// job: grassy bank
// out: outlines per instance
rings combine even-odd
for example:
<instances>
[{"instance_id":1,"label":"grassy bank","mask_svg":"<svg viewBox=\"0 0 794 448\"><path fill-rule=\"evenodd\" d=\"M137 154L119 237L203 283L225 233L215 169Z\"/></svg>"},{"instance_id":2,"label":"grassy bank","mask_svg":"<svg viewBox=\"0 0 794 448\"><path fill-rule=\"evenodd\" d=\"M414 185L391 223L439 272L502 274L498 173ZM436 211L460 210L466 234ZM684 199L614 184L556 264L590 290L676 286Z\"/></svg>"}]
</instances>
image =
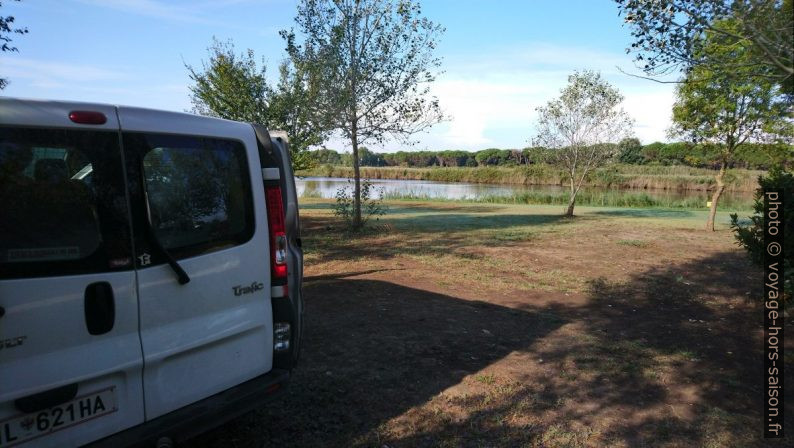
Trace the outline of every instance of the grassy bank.
<instances>
[{"instance_id":1,"label":"grassy bank","mask_svg":"<svg viewBox=\"0 0 794 448\"><path fill-rule=\"evenodd\" d=\"M361 167L361 177L373 179L424 180L429 181L498 184L539 185L565 185L567 181L563 171L550 165L540 164L515 167L438 167L418 168L396 167ZM585 186L591 187L706 191L714 185L714 171L705 169L682 166L659 166L625 165L621 164L597 169L586 179ZM751 192L757 188L757 178L762 172L757 170L729 170L727 191L738 191ZM353 167L325 165L320 165L312 169L297 172L302 176L341 177L353 177Z\"/></svg>"},{"instance_id":2,"label":"grassy bank","mask_svg":"<svg viewBox=\"0 0 794 448\"><path fill-rule=\"evenodd\" d=\"M708 210L704 198L700 197L673 198L663 197L656 197L643 193L629 193L614 190L603 192L582 191L577 196L577 205L600 207L660 208L679 209ZM498 196L494 195L470 199L456 200L430 197L425 195L405 194L384 194L384 200L401 200L443 202L453 201L474 203L513 204L551 205L568 205L568 192L555 193L532 191L505 196ZM728 196L722 196L719 209L723 211L752 211L753 199L747 198L734 199Z\"/></svg>"}]
</instances>

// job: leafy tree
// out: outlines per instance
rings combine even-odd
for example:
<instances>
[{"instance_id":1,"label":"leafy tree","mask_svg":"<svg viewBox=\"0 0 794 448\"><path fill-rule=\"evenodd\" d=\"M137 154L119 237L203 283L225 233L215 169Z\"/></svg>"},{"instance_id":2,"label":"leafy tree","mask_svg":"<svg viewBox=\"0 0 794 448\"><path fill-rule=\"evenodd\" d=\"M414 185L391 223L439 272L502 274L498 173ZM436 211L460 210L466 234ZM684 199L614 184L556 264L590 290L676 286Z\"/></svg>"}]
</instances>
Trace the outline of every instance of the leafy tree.
<instances>
[{"instance_id":1,"label":"leafy tree","mask_svg":"<svg viewBox=\"0 0 794 448\"><path fill-rule=\"evenodd\" d=\"M371 151L367 148L362 145L359 149L359 162L360 166L385 166L386 164L382 154L376 153Z\"/></svg>"},{"instance_id":2,"label":"leafy tree","mask_svg":"<svg viewBox=\"0 0 794 448\"><path fill-rule=\"evenodd\" d=\"M632 164L641 164L644 162L644 158L642 154L642 146L638 138L625 138L618 143L618 159L621 163Z\"/></svg>"},{"instance_id":3,"label":"leafy tree","mask_svg":"<svg viewBox=\"0 0 794 448\"><path fill-rule=\"evenodd\" d=\"M526 164L537 164L546 162L549 157L549 153L548 149L543 147L536 146L534 147L524 148L522 151Z\"/></svg>"},{"instance_id":4,"label":"leafy tree","mask_svg":"<svg viewBox=\"0 0 794 448\"><path fill-rule=\"evenodd\" d=\"M522 150L514 149L509 150L510 155L509 156L509 160L513 162L517 165L529 164Z\"/></svg>"},{"instance_id":5,"label":"leafy tree","mask_svg":"<svg viewBox=\"0 0 794 448\"><path fill-rule=\"evenodd\" d=\"M368 142L382 142L391 137L409 143L410 136L428 128L443 118L437 99L430 96L428 84L436 78L433 72L441 63L432 54L443 28L421 16L420 4L409 0L301 0L295 20L303 40L300 45L293 31L281 31L287 43L287 51L293 59L313 68L322 81L319 91L320 100L332 129L338 130L351 142L354 173L354 214L351 223L354 229L361 228L361 190L359 164L359 145Z\"/></svg>"},{"instance_id":6,"label":"leafy tree","mask_svg":"<svg viewBox=\"0 0 794 448\"><path fill-rule=\"evenodd\" d=\"M314 160L315 163L323 164L336 165L340 165L342 161L339 153L335 151L330 149L322 148L309 153Z\"/></svg>"},{"instance_id":7,"label":"leafy tree","mask_svg":"<svg viewBox=\"0 0 794 448\"><path fill-rule=\"evenodd\" d=\"M746 76L765 78L781 85L788 94L794 94L794 0L615 0L618 5L619 12L630 26L634 41L626 51L636 53L636 61L642 65L644 71L652 76L676 72L680 69L690 70L699 67L715 72L728 73L738 69ZM716 34L729 47L741 47L747 54L743 61L734 60L727 52L720 55L707 55L701 50L705 42L702 37L708 34ZM733 22L735 26L725 27L727 22Z\"/></svg>"},{"instance_id":8,"label":"leafy tree","mask_svg":"<svg viewBox=\"0 0 794 448\"><path fill-rule=\"evenodd\" d=\"M744 69L736 68L732 71L713 71L708 64L696 66L687 75L685 82L679 85L676 92L677 100L673 107L673 127L670 131L672 135L688 136L694 143L722 144L716 147L719 170L715 177L716 183L706 228L713 231L715 217L720 197L725 188L725 175L738 149L750 140L762 137L764 127L775 121L782 120L786 109L786 104L776 84L771 79L752 76L755 69L752 63L753 54L749 48L738 46L728 46L723 34L707 31L706 42L698 51L696 57L706 60L713 57L718 60L731 58L740 64L745 63ZM722 27L731 30L740 25L726 22Z\"/></svg>"},{"instance_id":9,"label":"leafy tree","mask_svg":"<svg viewBox=\"0 0 794 448\"><path fill-rule=\"evenodd\" d=\"M570 194L566 216L573 216L576 196L589 172L594 168L604 164L613 156L615 146L606 143L617 141L629 135L631 131L633 121L623 109L619 107L623 97L618 90L601 78L600 74L590 71L575 72L568 77L569 84L562 90L559 98L550 101L544 106L536 108L538 115L537 134L534 140L536 146L542 146L551 149L548 161L563 168L569 178Z\"/></svg>"},{"instance_id":10,"label":"leafy tree","mask_svg":"<svg viewBox=\"0 0 794 448\"><path fill-rule=\"evenodd\" d=\"M436 157L440 166L457 167L465 166L469 158L473 156L471 153L465 151L461 151L442 151L438 153Z\"/></svg>"},{"instance_id":11,"label":"leafy tree","mask_svg":"<svg viewBox=\"0 0 794 448\"><path fill-rule=\"evenodd\" d=\"M503 160L503 155L500 149L496 148L491 148L479 151L475 155L475 159L479 166L499 165Z\"/></svg>"},{"instance_id":12,"label":"leafy tree","mask_svg":"<svg viewBox=\"0 0 794 448\"><path fill-rule=\"evenodd\" d=\"M320 111L318 102L319 86L318 80L311 68L299 63L295 64L285 61L279 67L280 77L277 86L270 91L269 106L267 110L268 127L286 131L289 138L289 143L293 168L297 170L309 168L313 165L313 159L309 156L308 149L323 143L329 135L328 127L323 120L324 116Z\"/></svg>"},{"instance_id":13,"label":"leafy tree","mask_svg":"<svg viewBox=\"0 0 794 448\"><path fill-rule=\"evenodd\" d=\"M213 43L208 49L210 56L208 62L203 63L202 71L196 71L192 66L185 64L191 80L195 83L190 89L194 113L227 119L268 125L267 107L271 90L266 81L266 67L263 60L261 69L255 60L253 50L248 49L245 53L237 54L231 41L221 42L213 37Z\"/></svg>"},{"instance_id":14,"label":"leafy tree","mask_svg":"<svg viewBox=\"0 0 794 448\"><path fill-rule=\"evenodd\" d=\"M209 61L204 63L201 72L186 64L191 79L195 84L190 87L193 112L198 114L265 125L269 128L287 131L292 165L295 170L309 168L314 161L307 154L308 148L322 143L328 135L317 111L316 99L317 85L311 72L301 67L297 68L288 61L282 63L279 68L280 78L275 88L268 85L266 77L266 65L257 63L252 49L238 55L231 41L221 42L213 38L213 43L208 50L210 54Z\"/></svg>"},{"instance_id":15,"label":"leafy tree","mask_svg":"<svg viewBox=\"0 0 794 448\"><path fill-rule=\"evenodd\" d=\"M743 224L739 222L737 214L731 214L731 226L738 244L747 250L752 260L759 265L763 265L763 260L766 249L764 242L764 203L763 190L780 189L784 191L785 199L782 213L784 220L781 226L784 230L784 235L790 235L794 228L794 203L791 199L794 194L794 174L784 171L779 166L773 168L767 176L759 176L759 188L755 193L754 214L750 218L750 224ZM785 254L783 270L785 274L783 281L786 294L784 300L789 303L794 291L794 238L788 236L784 239L783 252Z\"/></svg>"},{"instance_id":16,"label":"leafy tree","mask_svg":"<svg viewBox=\"0 0 794 448\"><path fill-rule=\"evenodd\" d=\"M14 26L15 16L8 16L0 16L0 49L3 52L18 52L18 48L9 44L12 42L11 34L24 34L28 33L27 27L18 27ZM2 90L8 85L8 79L0 77L0 90ZM0 7L2 7L2 2L0 2ZM22 1L20 0L11 0L14 1Z\"/></svg>"}]
</instances>

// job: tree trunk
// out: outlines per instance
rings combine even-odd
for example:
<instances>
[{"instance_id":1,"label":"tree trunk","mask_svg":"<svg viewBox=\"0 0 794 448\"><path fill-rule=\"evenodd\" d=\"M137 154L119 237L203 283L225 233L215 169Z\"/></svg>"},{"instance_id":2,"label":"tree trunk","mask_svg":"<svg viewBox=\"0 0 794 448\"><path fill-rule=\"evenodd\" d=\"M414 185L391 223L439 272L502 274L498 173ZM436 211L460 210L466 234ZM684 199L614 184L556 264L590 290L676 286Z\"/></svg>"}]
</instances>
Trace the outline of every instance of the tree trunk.
<instances>
[{"instance_id":1,"label":"tree trunk","mask_svg":"<svg viewBox=\"0 0 794 448\"><path fill-rule=\"evenodd\" d=\"M351 137L352 153L354 173L354 213L352 225L353 230L358 230L361 226L361 200L360 177L360 173L357 136L357 123L354 119L351 128Z\"/></svg>"},{"instance_id":2,"label":"tree trunk","mask_svg":"<svg viewBox=\"0 0 794 448\"><path fill-rule=\"evenodd\" d=\"M567 217L572 217L574 216L575 196L572 195L569 201L565 215Z\"/></svg>"},{"instance_id":3,"label":"tree trunk","mask_svg":"<svg viewBox=\"0 0 794 448\"><path fill-rule=\"evenodd\" d=\"M717 183L717 187L712 196L711 206L706 226L706 230L715 231L714 225L717 208L719 199L725 188L724 180L724 176L726 172L726 162L722 160L719 172L715 177Z\"/></svg>"},{"instance_id":4,"label":"tree trunk","mask_svg":"<svg viewBox=\"0 0 794 448\"><path fill-rule=\"evenodd\" d=\"M571 178L570 185L571 189L569 201L565 215L567 217L574 217L574 210L576 195L576 190L574 182L573 175Z\"/></svg>"}]
</instances>

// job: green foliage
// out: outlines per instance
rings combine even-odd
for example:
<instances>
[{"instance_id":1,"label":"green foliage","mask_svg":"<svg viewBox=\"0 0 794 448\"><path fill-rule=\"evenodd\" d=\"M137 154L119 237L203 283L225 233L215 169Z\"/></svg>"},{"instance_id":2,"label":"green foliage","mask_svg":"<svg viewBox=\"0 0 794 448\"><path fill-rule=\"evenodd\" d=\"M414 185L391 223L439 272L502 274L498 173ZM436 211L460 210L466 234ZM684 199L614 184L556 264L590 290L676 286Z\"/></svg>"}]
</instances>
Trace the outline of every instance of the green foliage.
<instances>
[{"instance_id":1,"label":"green foliage","mask_svg":"<svg viewBox=\"0 0 794 448\"><path fill-rule=\"evenodd\" d=\"M393 153L370 153L376 156L360 157L361 166L445 167L477 167L477 154L484 153L480 155L480 160L490 159L486 166L520 166L543 165L553 151L542 147L532 147L521 150L498 150L490 149L474 152L456 150L434 151L400 151ZM625 139L617 145L617 162L629 165L644 165L665 166L678 165L712 169L718 166L722 144L696 144L684 142L665 143L657 142L642 146L636 146L637 138ZM737 168L766 170L775 165L794 166L794 146L783 143L745 143L736 150L731 167ZM315 163L324 164L353 166L349 153L339 153L330 149L322 149L308 153ZM510 156L500 157L501 151Z\"/></svg>"},{"instance_id":2,"label":"green foliage","mask_svg":"<svg viewBox=\"0 0 794 448\"><path fill-rule=\"evenodd\" d=\"M777 167L771 170L768 176L762 176L758 178L759 188L756 193L753 208L755 213L749 218L749 223L740 222L737 214L731 214L731 226L738 244L747 250L752 260L759 265L763 265L763 260L765 251L764 240L764 201L763 190L780 189L784 190L784 207L783 211L784 221L780 225L787 232L791 232L794 228L794 175ZM784 284L787 300L790 300L794 291L794 237L787 233L783 243L785 277Z\"/></svg>"},{"instance_id":3,"label":"green foliage","mask_svg":"<svg viewBox=\"0 0 794 448\"><path fill-rule=\"evenodd\" d=\"M657 1L635 0L615 0L631 31L634 41L626 51L635 53L637 63L651 76L674 73L682 69L688 73L696 69L706 70L723 75L740 72L750 77L770 80L790 95L794 93L794 0L674 0ZM721 44L726 50L737 50L747 55L741 59L735 58L731 51L725 51L710 55L703 51L703 47L709 45L702 37L709 34L721 34ZM726 21L735 24L729 29L723 28Z\"/></svg>"},{"instance_id":4,"label":"green foliage","mask_svg":"<svg viewBox=\"0 0 794 448\"><path fill-rule=\"evenodd\" d=\"M318 97L319 86L316 74L299 62L295 63L286 60L279 67L279 81L275 88L270 90L267 114L268 128L286 131L289 138L291 158L294 170L309 168L314 163L314 159L308 152L309 147L321 145L329 134L328 126L319 110Z\"/></svg>"},{"instance_id":5,"label":"green foliage","mask_svg":"<svg viewBox=\"0 0 794 448\"><path fill-rule=\"evenodd\" d=\"M543 147L534 146L522 149L522 155L526 164L534 164L545 163L549 157L548 150Z\"/></svg>"},{"instance_id":6,"label":"green foliage","mask_svg":"<svg viewBox=\"0 0 794 448\"><path fill-rule=\"evenodd\" d=\"M502 150L495 148L489 148L476 153L475 158L476 161L479 166L500 165L506 160L506 155Z\"/></svg>"},{"instance_id":7,"label":"green foliage","mask_svg":"<svg viewBox=\"0 0 794 448\"><path fill-rule=\"evenodd\" d=\"M726 171L731 166L738 148L750 141L765 137L763 130L777 127L773 123L786 121L788 102L771 78L758 76L751 49L741 45L732 45L732 36L740 32L741 24L735 19L725 19L711 25L719 27L719 31L713 30L706 32L694 54L704 60L732 60L740 64L729 72L713 70L709 65L697 65L687 73L683 83L679 84L676 90L677 99L673 107L673 127L670 133L689 137L692 142L712 145L718 150L717 162L720 170L715 177L717 185L713 195L711 211L706 224L707 229L714 230L714 219L720 196L725 186L724 179Z\"/></svg>"},{"instance_id":8,"label":"green foliage","mask_svg":"<svg viewBox=\"0 0 794 448\"><path fill-rule=\"evenodd\" d=\"M357 231L364 227L369 220L374 216L376 220L388 211L388 207L382 202L383 190L376 191L369 179L363 179L361 183L361 212L360 223L356 223L356 216L354 192L351 179L348 179L348 184L337 189L335 196L336 202L333 208L334 215L341 219L347 228L353 231ZM374 198L376 193L379 198Z\"/></svg>"},{"instance_id":9,"label":"green foliage","mask_svg":"<svg viewBox=\"0 0 794 448\"><path fill-rule=\"evenodd\" d=\"M5 52L18 52L18 48L11 45L12 39L9 35L16 34L27 34L28 30L27 27L16 27L14 24L15 20L15 16L0 16L0 51ZM2 90L8 85L8 79L0 77L0 90ZM11 0L14 1L22 1L20 0Z\"/></svg>"},{"instance_id":10,"label":"green foliage","mask_svg":"<svg viewBox=\"0 0 794 448\"><path fill-rule=\"evenodd\" d=\"M704 198L696 196L681 197L652 196L648 194L617 190L600 191L582 190L577 196L577 205L601 207L640 208L651 208L701 210L706 209ZM480 203L547 205L566 205L569 200L569 194L565 192L529 191L505 196L501 195L485 196L467 199L447 199L412 193L387 193L383 199L390 200L456 201ZM729 205L733 210L749 210L751 204L741 199Z\"/></svg>"},{"instance_id":11,"label":"green foliage","mask_svg":"<svg viewBox=\"0 0 794 448\"><path fill-rule=\"evenodd\" d=\"M321 144L329 133L316 110L317 105L315 76L310 71L287 62L282 63L279 68L280 77L276 87L271 87L266 80L266 67L263 61L259 67L252 49L237 55L232 41L222 42L215 39L209 49L209 61L202 63L202 70L198 71L186 64L191 80L195 83L190 88L194 113L233 120L261 124L272 130L282 130L287 133L293 170L308 169L315 160L306 153L309 147Z\"/></svg>"},{"instance_id":12,"label":"green foliage","mask_svg":"<svg viewBox=\"0 0 794 448\"><path fill-rule=\"evenodd\" d=\"M312 158L315 164L337 165L341 165L342 161L341 157L339 153L333 150L324 148L309 152L309 154Z\"/></svg>"},{"instance_id":13,"label":"green foliage","mask_svg":"<svg viewBox=\"0 0 794 448\"><path fill-rule=\"evenodd\" d=\"M355 176L355 195L360 195L359 157L359 145L368 142L383 142L386 138L409 142L413 134L424 130L444 119L437 99L430 94L429 83L435 80L435 73L441 61L432 55L443 28L422 16L420 3L408 0L303 0L298 3L295 20L300 33L284 30L280 33L287 43L287 50L292 60L316 75L318 96L325 121L331 129L340 131L351 143ZM354 226L360 225L362 211L356 207L354 215ZM296 42L300 36L302 43Z\"/></svg>"},{"instance_id":14,"label":"green foliage","mask_svg":"<svg viewBox=\"0 0 794 448\"><path fill-rule=\"evenodd\" d=\"M251 49L238 55L231 41L221 42L214 38L209 50L209 62L202 62L202 70L198 71L191 66L186 64L190 79L195 83L190 88L193 112L197 114L266 125L268 124L267 105L270 88L266 81L266 68L263 62L260 68Z\"/></svg>"},{"instance_id":15,"label":"green foliage","mask_svg":"<svg viewBox=\"0 0 794 448\"><path fill-rule=\"evenodd\" d=\"M737 148L746 142L762 137L764 128L774 122L784 120L788 105L775 84L771 80L753 75L755 69L752 65L752 54L746 48L727 45L725 34L713 32L707 34L697 53L702 58L730 58L747 66L743 69L737 67L729 73L711 70L708 66L695 66L686 76L685 81L676 88L677 100L673 107L673 134L685 136L695 143L704 142L721 145L719 155L722 163L730 163ZM739 25L733 21L725 20L719 25L725 33L738 32Z\"/></svg>"},{"instance_id":16,"label":"green foliage","mask_svg":"<svg viewBox=\"0 0 794 448\"><path fill-rule=\"evenodd\" d=\"M561 90L559 97L550 101L544 106L537 108L538 116L537 134L535 138L536 144L552 149L548 161L566 171L570 187L570 198L566 215L572 217L577 193L591 170L608 162L614 155L616 148L611 142L624 138L630 134L633 121L620 106L623 100L621 93L602 78L600 74L592 71L573 72L568 79L568 85Z\"/></svg>"},{"instance_id":17,"label":"green foliage","mask_svg":"<svg viewBox=\"0 0 794 448\"><path fill-rule=\"evenodd\" d=\"M385 166L386 162L381 154L370 151L367 147L362 146L358 148L359 158L359 162L360 166Z\"/></svg>"},{"instance_id":18,"label":"green foliage","mask_svg":"<svg viewBox=\"0 0 794 448\"><path fill-rule=\"evenodd\" d=\"M645 160L642 154L642 146L638 138L624 138L618 145L618 161L622 163L635 164L642 164Z\"/></svg>"}]
</instances>

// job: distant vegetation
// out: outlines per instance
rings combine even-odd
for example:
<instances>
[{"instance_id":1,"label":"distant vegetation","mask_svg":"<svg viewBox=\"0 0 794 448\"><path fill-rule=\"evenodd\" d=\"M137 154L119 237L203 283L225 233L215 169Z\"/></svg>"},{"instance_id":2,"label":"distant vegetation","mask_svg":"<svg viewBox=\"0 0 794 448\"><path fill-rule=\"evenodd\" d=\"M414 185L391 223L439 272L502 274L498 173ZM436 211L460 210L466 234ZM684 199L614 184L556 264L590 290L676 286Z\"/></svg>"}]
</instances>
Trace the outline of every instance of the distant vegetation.
<instances>
[{"instance_id":1,"label":"distant vegetation","mask_svg":"<svg viewBox=\"0 0 794 448\"><path fill-rule=\"evenodd\" d=\"M577 199L577 205L600 207L662 208L667 209L691 209L702 210L707 208L703 196L693 195L685 197L660 197L641 192L630 192L610 190L604 191L594 191L586 190L578 192ZM553 205L567 205L569 201L569 193L565 191L554 192L530 190L529 191L507 195L493 195L463 199L449 199L411 193L386 193L383 199L431 202L462 202L508 204ZM738 197L725 200L722 204L728 209L745 212L751 210L753 201Z\"/></svg>"},{"instance_id":2,"label":"distant vegetation","mask_svg":"<svg viewBox=\"0 0 794 448\"><path fill-rule=\"evenodd\" d=\"M424 168L400 166L365 166L360 169L362 178L377 179L393 179L492 184L536 185L565 185L566 175L562 169L542 163L519 166L447 167L429 166ZM711 189L715 182L713 170L683 166L667 166L633 165L616 163L612 165L595 169L591 172L583 185L590 187L600 187L618 189L652 189L705 191ZM757 187L757 178L764 172L752 170L734 170L727 174L727 191L738 191L753 192ZM324 164L309 170L298 171L298 175L305 176L338 177L352 177L353 169L349 166Z\"/></svg>"},{"instance_id":3,"label":"distant vegetation","mask_svg":"<svg viewBox=\"0 0 794 448\"><path fill-rule=\"evenodd\" d=\"M381 153L373 152L364 147L359 147L360 166L381 167L393 166L398 167L489 167L500 166L505 167L543 164L547 156L548 148L532 147L520 149L508 149L490 148L475 152L456 150L434 151L400 151L393 153ZM721 146L713 144L695 144L682 142L668 143L655 142L642 146L638 139L626 139L617 145L615 161L625 164L655 166L680 166L698 168L718 169ZM740 168L756 170L766 170L775 165L791 165L794 160L794 146L783 144L766 144L746 143L737 149L732 168ZM317 164L352 166L352 156L348 153L341 153L331 149L320 149L309 153Z\"/></svg>"}]
</instances>

